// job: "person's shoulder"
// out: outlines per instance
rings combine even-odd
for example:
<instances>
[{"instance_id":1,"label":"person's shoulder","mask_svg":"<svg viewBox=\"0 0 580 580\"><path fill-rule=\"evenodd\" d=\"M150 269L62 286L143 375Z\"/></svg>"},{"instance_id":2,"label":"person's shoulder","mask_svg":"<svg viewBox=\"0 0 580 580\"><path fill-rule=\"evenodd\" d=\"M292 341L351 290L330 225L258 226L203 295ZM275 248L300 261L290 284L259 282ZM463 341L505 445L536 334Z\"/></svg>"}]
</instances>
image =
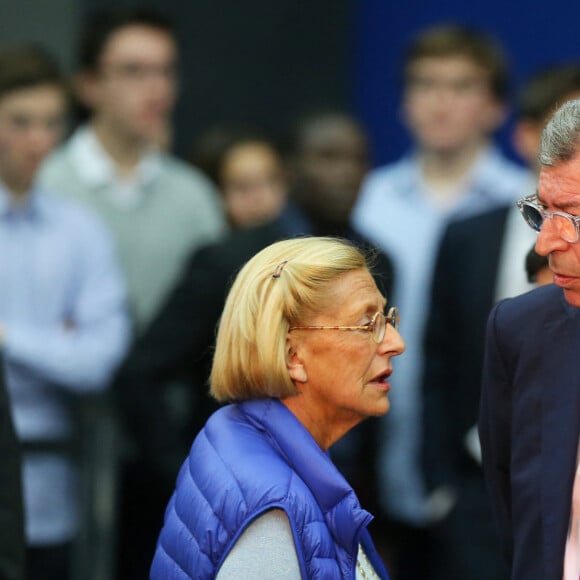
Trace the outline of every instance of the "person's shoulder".
<instances>
[{"instance_id":1,"label":"person's shoulder","mask_svg":"<svg viewBox=\"0 0 580 580\"><path fill-rule=\"evenodd\" d=\"M562 289L554 284L548 284L512 298L505 299L495 305L493 317L500 321L504 325L511 326L519 332L523 329L527 328L536 323L541 323L552 316L565 312L566 304Z\"/></svg>"},{"instance_id":2,"label":"person's shoulder","mask_svg":"<svg viewBox=\"0 0 580 580\"><path fill-rule=\"evenodd\" d=\"M352 222L362 229L366 230L370 227L369 223L374 223L379 216L382 220L385 210L395 211L401 202L406 205L405 197L414 180L415 171L412 159L405 157L398 161L371 170L365 178L352 214ZM374 226L379 227L378 222Z\"/></svg>"},{"instance_id":3,"label":"person's shoulder","mask_svg":"<svg viewBox=\"0 0 580 580\"><path fill-rule=\"evenodd\" d=\"M224 267L229 270L240 267L248 260L268 245L285 237L282 229L277 219L265 224L233 231L224 237L214 242L201 247L194 255L194 260L199 263L205 263L219 267Z\"/></svg>"},{"instance_id":4,"label":"person's shoulder","mask_svg":"<svg viewBox=\"0 0 580 580\"><path fill-rule=\"evenodd\" d=\"M83 203L74 199L66 197L62 197L52 191L42 191L41 196L41 202L45 212L54 220L58 220L59 226L75 233L76 237L88 239L95 243L100 239L110 241L111 236L108 227L97 213Z\"/></svg>"},{"instance_id":5,"label":"person's shoulder","mask_svg":"<svg viewBox=\"0 0 580 580\"><path fill-rule=\"evenodd\" d=\"M70 177L70 172L73 165L71 162L70 153L70 140L63 143L48 155L46 159L44 160L40 170L40 181L50 181L54 178L60 178L64 176Z\"/></svg>"},{"instance_id":6,"label":"person's shoulder","mask_svg":"<svg viewBox=\"0 0 580 580\"><path fill-rule=\"evenodd\" d=\"M79 170L79 164L74 162L72 151L72 145L73 137L71 137L50 154L44 161L40 169L37 181L42 187L55 196L60 198L79 199L84 199L88 191L86 184L82 180Z\"/></svg>"},{"instance_id":7,"label":"person's shoulder","mask_svg":"<svg viewBox=\"0 0 580 580\"><path fill-rule=\"evenodd\" d=\"M549 284L515 297L502 300L495 305L489 315L487 329L488 340L493 335L503 353L506 360L516 360L511 357L519 357L521 353L530 352L540 343L544 340L546 324L567 316L571 307L566 303L562 289L553 284Z\"/></svg>"},{"instance_id":8,"label":"person's shoulder","mask_svg":"<svg viewBox=\"0 0 580 580\"><path fill-rule=\"evenodd\" d=\"M447 223L445 231L445 236L453 239L478 236L483 232L495 232L504 226L509 212L512 208L512 204L505 203L493 209L472 216L453 219Z\"/></svg>"},{"instance_id":9,"label":"person's shoulder","mask_svg":"<svg viewBox=\"0 0 580 580\"><path fill-rule=\"evenodd\" d=\"M398 186L403 181L407 179L416 169L411 158L404 157L398 160L378 167L370 171L366 177L363 188L369 190L382 190Z\"/></svg>"},{"instance_id":10,"label":"person's shoulder","mask_svg":"<svg viewBox=\"0 0 580 580\"><path fill-rule=\"evenodd\" d=\"M529 169L507 158L499 149L492 147L487 153L485 158L486 162L480 167L484 170L478 175L484 185L494 190L496 196L504 196L510 200L517 196L522 196L528 194L534 189L537 179Z\"/></svg>"},{"instance_id":11,"label":"person's shoulder","mask_svg":"<svg viewBox=\"0 0 580 580\"><path fill-rule=\"evenodd\" d=\"M529 181L532 177L530 170L524 166L510 159L498 150L495 159L497 169L495 171L515 180L525 181Z\"/></svg>"},{"instance_id":12,"label":"person's shoulder","mask_svg":"<svg viewBox=\"0 0 580 580\"><path fill-rule=\"evenodd\" d=\"M264 435L264 431L253 423L239 405L231 404L220 408L210 417L192 445L187 461L191 465L201 465L218 475L222 491L231 489L231 485L235 483L237 487L243 481L242 489L237 490L245 496L249 490L261 487L269 489L272 495L283 498L288 490L288 484L293 475L293 471L286 461L273 449L270 439ZM247 460L250 456L253 463L267 467L261 473L247 472ZM213 489L207 489L207 493L218 494L220 490L215 485ZM205 474L199 473L199 477L203 479Z\"/></svg>"}]
</instances>

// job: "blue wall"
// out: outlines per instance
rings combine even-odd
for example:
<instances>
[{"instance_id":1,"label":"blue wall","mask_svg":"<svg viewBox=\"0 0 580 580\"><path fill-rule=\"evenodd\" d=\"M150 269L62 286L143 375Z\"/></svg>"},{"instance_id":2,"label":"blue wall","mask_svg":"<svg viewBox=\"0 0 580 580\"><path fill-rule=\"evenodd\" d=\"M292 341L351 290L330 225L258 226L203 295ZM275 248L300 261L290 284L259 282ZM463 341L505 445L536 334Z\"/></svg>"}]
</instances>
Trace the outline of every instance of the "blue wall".
<instances>
[{"instance_id":1,"label":"blue wall","mask_svg":"<svg viewBox=\"0 0 580 580\"><path fill-rule=\"evenodd\" d=\"M567 0L519 0L506 1L490 0L486 2L451 0L357 0L353 20L354 48L353 65L354 109L368 128L373 142L376 165L391 161L401 155L409 146L409 140L398 114L400 99L400 61L405 47L413 33L435 23L452 21L480 28L496 37L503 45L509 57L513 75L513 89L538 68L555 63L580 61L580 2ZM511 119L498 136L501 145L508 155L515 157L510 143Z\"/></svg>"}]
</instances>

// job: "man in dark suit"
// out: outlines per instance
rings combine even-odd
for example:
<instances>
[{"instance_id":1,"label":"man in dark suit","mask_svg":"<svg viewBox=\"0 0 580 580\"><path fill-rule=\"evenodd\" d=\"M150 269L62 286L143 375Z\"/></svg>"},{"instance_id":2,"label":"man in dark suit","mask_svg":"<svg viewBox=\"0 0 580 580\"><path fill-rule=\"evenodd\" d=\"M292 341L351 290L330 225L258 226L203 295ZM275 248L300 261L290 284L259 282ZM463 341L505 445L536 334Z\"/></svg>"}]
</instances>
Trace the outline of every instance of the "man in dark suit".
<instances>
[{"instance_id":1,"label":"man in dark suit","mask_svg":"<svg viewBox=\"0 0 580 580\"><path fill-rule=\"evenodd\" d=\"M216 327L230 283L244 263L264 247L278 240L303 235L328 235L345 237L360 245L370 247L364 238L349 225L350 214L368 166L368 145L363 131L355 120L342 113L327 112L309 116L298 123L290 140L287 161L290 183L289 201L279 217L260 226L239 230L226 239L199 250L191 259L166 305L134 347L119 376L118 385L124 408L123 417L142 457L132 465L139 470L128 476L137 480L144 491L153 487L161 490L157 498L139 499L135 496L128 498L141 515L141 530L150 525L155 537L142 540L150 546L139 549L148 569L157 533L161 530L163 510L174 485L174 479L194 436L214 407L206 391ZM336 457L359 494L366 506L377 497L372 490L375 439L374 422L366 422L335 449ZM375 251L377 283L384 296L389 296L392 280L392 265L386 255ZM167 384L180 380L186 387L181 400L172 399ZM121 577L127 578L127 551L122 551ZM136 546L135 536L124 530L121 536L126 536L131 550Z\"/></svg>"},{"instance_id":2,"label":"man in dark suit","mask_svg":"<svg viewBox=\"0 0 580 580\"><path fill-rule=\"evenodd\" d=\"M548 257L555 283L519 297L501 302L492 311L488 320L479 427L484 470L513 580L577 580L580 575L580 545L572 540L579 531L570 525L572 516L580 507L571 502L576 472L580 429L580 380L578 370L578 358L580 351L580 247L579 239L580 188L580 100L572 100L564 104L549 121L542 135L539 158L541 166L537 194L517 202L528 224L539 233L536 244L537 253Z\"/></svg>"},{"instance_id":3,"label":"man in dark suit","mask_svg":"<svg viewBox=\"0 0 580 580\"><path fill-rule=\"evenodd\" d=\"M440 245L432 289L431 309L426 332L423 390L423 470L429 493L434 532L438 543L438 559L432 570L435 579L466 578L473 580L503 579L509 576L500 548L481 469L479 443L475 427L478 415L486 320L494 303L501 299L519 294L531 289L524 268L525 258L534 240L533 232L527 228L515 206L493 210L475 217L451 222L445 232ZM537 159L540 136L547 117L557 104L580 92L580 67L568 65L551 67L534 75L521 90L514 139L517 150L532 170L530 192L536 187L532 178L539 170Z\"/></svg>"},{"instance_id":4,"label":"man in dark suit","mask_svg":"<svg viewBox=\"0 0 580 580\"><path fill-rule=\"evenodd\" d=\"M4 580L22 580L24 576L25 548L22 498L21 489L21 474L20 451L13 427L8 397L4 380L2 353L0 349L0 506L0 577Z\"/></svg>"}]
</instances>

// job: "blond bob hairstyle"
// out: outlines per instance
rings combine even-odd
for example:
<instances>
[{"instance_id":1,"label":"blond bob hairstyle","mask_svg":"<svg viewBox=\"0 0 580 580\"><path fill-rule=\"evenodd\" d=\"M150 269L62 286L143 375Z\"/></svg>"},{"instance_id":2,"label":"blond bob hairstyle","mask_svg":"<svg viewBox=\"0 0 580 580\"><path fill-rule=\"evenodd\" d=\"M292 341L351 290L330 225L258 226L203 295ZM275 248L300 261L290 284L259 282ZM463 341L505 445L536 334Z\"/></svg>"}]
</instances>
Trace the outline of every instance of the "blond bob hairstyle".
<instances>
[{"instance_id":1,"label":"blond bob hairstyle","mask_svg":"<svg viewBox=\"0 0 580 580\"><path fill-rule=\"evenodd\" d=\"M265 248L248 261L238 274L228 295L220 321L210 380L210 392L217 401L235 401L270 397L281 398L296 394L297 390L288 373L286 362L286 343L289 326L303 323L308 316L329 306L331 286L341 274L360 269L370 269L366 256L357 248L345 240L326 237L306 237L277 242Z\"/></svg>"}]
</instances>

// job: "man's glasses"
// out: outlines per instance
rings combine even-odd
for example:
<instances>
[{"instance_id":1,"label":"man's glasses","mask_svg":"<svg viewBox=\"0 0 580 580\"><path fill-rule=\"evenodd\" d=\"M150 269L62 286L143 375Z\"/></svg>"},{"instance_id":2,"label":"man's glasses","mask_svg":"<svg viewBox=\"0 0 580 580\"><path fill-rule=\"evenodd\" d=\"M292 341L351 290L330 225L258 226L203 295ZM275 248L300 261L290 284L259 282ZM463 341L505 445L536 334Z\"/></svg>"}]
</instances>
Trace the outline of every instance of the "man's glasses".
<instances>
[{"instance_id":1,"label":"man's glasses","mask_svg":"<svg viewBox=\"0 0 580 580\"><path fill-rule=\"evenodd\" d=\"M392 325L394 329L398 329L400 318L398 307L394 306L388 310L387 315L380 311L376 312L369 323L365 325L355 326L294 326L289 328L289 331L298 330L332 330L355 331L365 331L371 333L371 337L374 342L378 344L384 340L387 324Z\"/></svg>"},{"instance_id":2,"label":"man's glasses","mask_svg":"<svg viewBox=\"0 0 580 580\"><path fill-rule=\"evenodd\" d=\"M580 216L576 216L560 211L551 211L547 210L538 203L538 195L536 193L519 199L516 204L526 222L535 232L540 232L545 219L550 219L553 226L560 237L569 243L573 243L577 242L579 238Z\"/></svg>"}]
</instances>

